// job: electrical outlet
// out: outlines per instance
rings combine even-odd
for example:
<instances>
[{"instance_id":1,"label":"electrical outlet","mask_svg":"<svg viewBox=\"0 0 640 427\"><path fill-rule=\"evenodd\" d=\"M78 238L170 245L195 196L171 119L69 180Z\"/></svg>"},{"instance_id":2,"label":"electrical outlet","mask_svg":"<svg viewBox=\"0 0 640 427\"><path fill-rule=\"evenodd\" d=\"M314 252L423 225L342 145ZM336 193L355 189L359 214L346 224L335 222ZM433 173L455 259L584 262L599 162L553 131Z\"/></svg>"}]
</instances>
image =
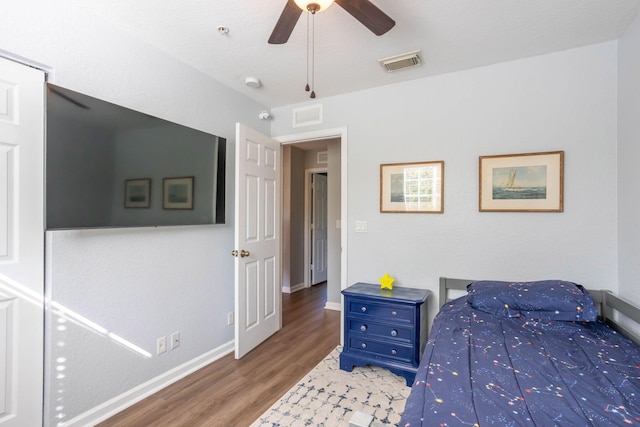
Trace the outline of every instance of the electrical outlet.
<instances>
[{"instance_id":1,"label":"electrical outlet","mask_svg":"<svg viewBox=\"0 0 640 427\"><path fill-rule=\"evenodd\" d=\"M171 334L171 348L172 350L180 346L180 333L181 332L177 331Z\"/></svg>"},{"instance_id":2,"label":"electrical outlet","mask_svg":"<svg viewBox=\"0 0 640 427\"><path fill-rule=\"evenodd\" d=\"M157 354L165 353L167 350L167 341L166 336L164 336L157 339Z\"/></svg>"},{"instance_id":3,"label":"electrical outlet","mask_svg":"<svg viewBox=\"0 0 640 427\"><path fill-rule=\"evenodd\" d=\"M234 314L233 312L229 312L227 316L227 323L228 325L232 325L234 322Z\"/></svg>"}]
</instances>

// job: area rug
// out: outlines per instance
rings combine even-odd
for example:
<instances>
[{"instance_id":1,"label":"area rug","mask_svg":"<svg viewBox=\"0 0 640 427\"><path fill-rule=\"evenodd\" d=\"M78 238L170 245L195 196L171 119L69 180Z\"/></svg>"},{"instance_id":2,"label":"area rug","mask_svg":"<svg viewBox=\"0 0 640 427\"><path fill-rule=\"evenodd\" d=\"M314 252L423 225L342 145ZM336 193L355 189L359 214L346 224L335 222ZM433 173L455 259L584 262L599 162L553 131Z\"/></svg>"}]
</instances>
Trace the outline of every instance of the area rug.
<instances>
[{"instance_id":1,"label":"area rug","mask_svg":"<svg viewBox=\"0 0 640 427\"><path fill-rule=\"evenodd\" d=\"M352 415L357 411L373 416L376 423L396 426L399 421L410 390L404 378L396 375L386 369L370 366L354 368L352 372L339 370L339 358L341 347L337 347L322 361L261 416L251 427L282 427L315 426L329 427L348 426Z\"/></svg>"}]
</instances>

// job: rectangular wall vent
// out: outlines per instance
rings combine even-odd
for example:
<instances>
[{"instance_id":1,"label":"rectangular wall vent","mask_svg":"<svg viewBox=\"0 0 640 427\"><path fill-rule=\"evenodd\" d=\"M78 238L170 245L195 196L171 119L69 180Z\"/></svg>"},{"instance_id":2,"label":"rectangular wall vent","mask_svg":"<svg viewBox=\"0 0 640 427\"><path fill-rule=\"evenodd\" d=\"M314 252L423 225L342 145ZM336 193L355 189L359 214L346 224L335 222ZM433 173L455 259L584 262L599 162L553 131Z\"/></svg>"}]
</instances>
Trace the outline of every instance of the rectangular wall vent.
<instances>
[{"instance_id":1,"label":"rectangular wall vent","mask_svg":"<svg viewBox=\"0 0 640 427\"><path fill-rule=\"evenodd\" d=\"M328 164L328 151L322 151L317 153L317 163L320 164Z\"/></svg>"},{"instance_id":2,"label":"rectangular wall vent","mask_svg":"<svg viewBox=\"0 0 640 427\"><path fill-rule=\"evenodd\" d=\"M398 71L404 69L416 67L421 65L420 50L418 50L391 57L380 59L378 61L384 68L388 72L393 72Z\"/></svg>"},{"instance_id":3,"label":"rectangular wall vent","mask_svg":"<svg viewBox=\"0 0 640 427\"><path fill-rule=\"evenodd\" d=\"M293 127L298 127L309 126L313 125L322 124L323 120L323 109L322 104L316 104L316 105L294 109L293 112Z\"/></svg>"}]
</instances>

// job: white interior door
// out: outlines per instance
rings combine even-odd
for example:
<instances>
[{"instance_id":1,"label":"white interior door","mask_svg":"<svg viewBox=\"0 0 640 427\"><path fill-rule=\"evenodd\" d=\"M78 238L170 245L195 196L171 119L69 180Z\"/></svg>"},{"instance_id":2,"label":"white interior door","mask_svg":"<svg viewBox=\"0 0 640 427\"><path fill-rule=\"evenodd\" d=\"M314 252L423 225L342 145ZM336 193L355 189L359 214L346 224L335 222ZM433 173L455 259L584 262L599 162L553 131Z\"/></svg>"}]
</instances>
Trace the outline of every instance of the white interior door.
<instances>
[{"instance_id":1,"label":"white interior door","mask_svg":"<svg viewBox=\"0 0 640 427\"><path fill-rule=\"evenodd\" d=\"M312 251L311 284L314 285L323 282L327 280L328 235L327 228L328 223L327 216L327 175L314 173L312 176L312 218L311 231L312 237L311 241Z\"/></svg>"},{"instance_id":2,"label":"white interior door","mask_svg":"<svg viewBox=\"0 0 640 427\"><path fill-rule=\"evenodd\" d=\"M235 357L239 359L281 328L281 281L280 258L280 192L281 188L280 165L280 143L241 124L237 124L236 129L235 229Z\"/></svg>"},{"instance_id":3,"label":"white interior door","mask_svg":"<svg viewBox=\"0 0 640 427\"><path fill-rule=\"evenodd\" d=\"M44 72L0 58L0 427L33 427L42 425L43 386L44 252L43 186Z\"/></svg>"}]
</instances>

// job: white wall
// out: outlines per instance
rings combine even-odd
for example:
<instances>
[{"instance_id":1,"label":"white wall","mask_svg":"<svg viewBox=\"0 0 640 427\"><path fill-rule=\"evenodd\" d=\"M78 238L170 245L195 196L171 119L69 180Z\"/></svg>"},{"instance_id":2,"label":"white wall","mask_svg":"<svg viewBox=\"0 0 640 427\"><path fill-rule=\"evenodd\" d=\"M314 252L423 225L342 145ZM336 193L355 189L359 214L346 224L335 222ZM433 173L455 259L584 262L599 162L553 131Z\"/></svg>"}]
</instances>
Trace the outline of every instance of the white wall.
<instances>
[{"instance_id":1,"label":"white wall","mask_svg":"<svg viewBox=\"0 0 640 427\"><path fill-rule=\"evenodd\" d=\"M324 124L307 129L349 127L348 177L348 216L341 225L348 228L348 284L360 281L376 283L386 271L397 279L397 285L432 289L437 294L438 276L516 280L560 278L582 283L589 287L617 288L616 101L616 42L598 45L343 95L273 110L272 135L281 136L300 132L291 128L291 109L316 103L324 104ZM565 150L564 213L478 213L478 157L484 155ZM379 214L379 164L384 163L445 160L444 214ZM368 221L368 233L354 233L355 221ZM436 301L433 297L429 306L435 313Z\"/></svg>"},{"instance_id":2,"label":"white wall","mask_svg":"<svg viewBox=\"0 0 640 427\"><path fill-rule=\"evenodd\" d=\"M47 232L47 291L53 302L94 323L89 326L69 320L67 316L50 315L48 329L47 426L68 421L82 414L87 416L77 424L88 424L97 406L143 383L204 355L213 357L233 341L233 326L227 326L227 313L233 310L233 259L229 254L233 246L233 194L235 122L242 122L264 133L269 133L268 125L256 117L264 107L176 61L125 33L64 2L26 0L4 4L0 20L0 51L48 66L52 70L50 81L80 92L226 138L229 142L227 161L227 225ZM156 338L181 331L182 345L177 349L156 357ZM149 359L114 340L122 339L153 355Z\"/></svg>"},{"instance_id":3,"label":"white wall","mask_svg":"<svg viewBox=\"0 0 640 427\"><path fill-rule=\"evenodd\" d=\"M640 199L637 195L640 181L640 169L638 165L640 159L640 18L636 18L619 41L618 78L619 82L618 93L618 137L619 141L618 174L618 196L619 222L618 226L619 242L618 246L619 256L620 294L637 302L640 298L640 215Z\"/></svg>"}]
</instances>

